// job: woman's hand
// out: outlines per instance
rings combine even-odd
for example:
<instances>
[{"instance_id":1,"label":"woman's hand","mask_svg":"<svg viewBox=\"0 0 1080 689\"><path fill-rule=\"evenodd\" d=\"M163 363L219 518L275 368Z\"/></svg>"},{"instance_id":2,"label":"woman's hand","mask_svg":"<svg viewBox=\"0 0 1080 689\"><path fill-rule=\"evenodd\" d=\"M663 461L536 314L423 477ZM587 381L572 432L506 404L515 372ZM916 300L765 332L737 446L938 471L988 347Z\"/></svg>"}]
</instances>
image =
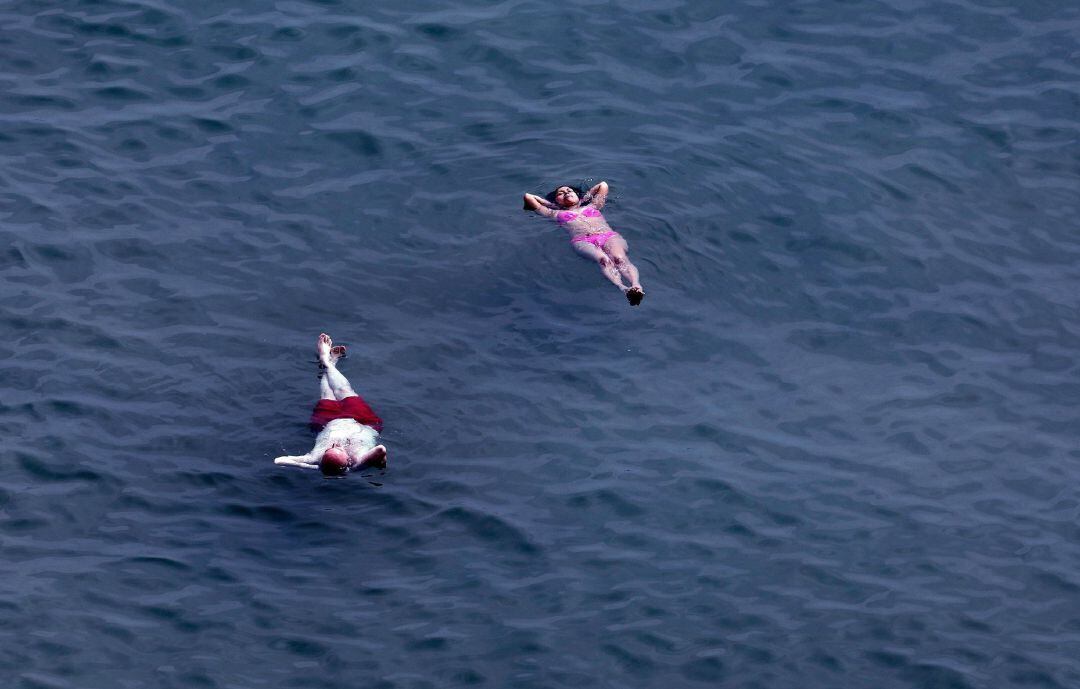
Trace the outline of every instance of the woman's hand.
<instances>
[{"instance_id":1,"label":"woman's hand","mask_svg":"<svg viewBox=\"0 0 1080 689\"><path fill-rule=\"evenodd\" d=\"M523 210L528 211L534 211L542 215L549 216L554 212L551 209L551 205L546 199L530 193L524 193Z\"/></svg>"}]
</instances>

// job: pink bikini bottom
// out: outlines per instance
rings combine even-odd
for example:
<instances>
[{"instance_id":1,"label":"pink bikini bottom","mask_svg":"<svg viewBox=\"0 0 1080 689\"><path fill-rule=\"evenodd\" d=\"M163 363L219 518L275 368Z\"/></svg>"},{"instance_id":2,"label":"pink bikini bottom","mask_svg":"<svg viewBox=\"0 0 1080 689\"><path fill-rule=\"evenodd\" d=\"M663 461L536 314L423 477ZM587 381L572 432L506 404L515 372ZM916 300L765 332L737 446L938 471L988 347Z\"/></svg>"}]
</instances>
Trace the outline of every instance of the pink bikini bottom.
<instances>
[{"instance_id":1,"label":"pink bikini bottom","mask_svg":"<svg viewBox=\"0 0 1080 689\"><path fill-rule=\"evenodd\" d=\"M598 248L602 248L609 239L614 236L617 236L618 233L614 231L609 231L588 235L578 235L570 239L571 244L579 242L587 242L592 244Z\"/></svg>"}]
</instances>

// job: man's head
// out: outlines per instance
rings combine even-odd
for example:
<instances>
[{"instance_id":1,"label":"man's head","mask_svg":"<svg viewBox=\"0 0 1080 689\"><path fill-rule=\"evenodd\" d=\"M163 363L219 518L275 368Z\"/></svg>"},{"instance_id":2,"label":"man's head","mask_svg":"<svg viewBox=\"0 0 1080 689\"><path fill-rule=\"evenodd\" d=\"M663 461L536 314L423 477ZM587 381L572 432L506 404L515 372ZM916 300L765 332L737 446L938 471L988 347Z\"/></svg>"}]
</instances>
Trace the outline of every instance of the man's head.
<instances>
[{"instance_id":1,"label":"man's head","mask_svg":"<svg viewBox=\"0 0 1080 689\"><path fill-rule=\"evenodd\" d=\"M319 463L319 468L322 473L327 476L342 476L348 471L350 463L348 455L344 449L336 446L332 446L325 451Z\"/></svg>"}]
</instances>

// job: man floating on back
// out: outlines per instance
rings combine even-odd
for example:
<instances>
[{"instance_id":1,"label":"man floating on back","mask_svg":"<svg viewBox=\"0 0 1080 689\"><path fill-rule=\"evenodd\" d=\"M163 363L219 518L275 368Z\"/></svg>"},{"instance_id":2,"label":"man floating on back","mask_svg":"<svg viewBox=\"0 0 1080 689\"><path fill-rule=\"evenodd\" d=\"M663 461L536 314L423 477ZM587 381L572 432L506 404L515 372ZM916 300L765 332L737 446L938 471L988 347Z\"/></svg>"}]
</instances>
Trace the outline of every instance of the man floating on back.
<instances>
[{"instance_id":1,"label":"man floating on back","mask_svg":"<svg viewBox=\"0 0 1080 689\"><path fill-rule=\"evenodd\" d=\"M319 469L326 476L341 476L348 472L372 468L386 468L387 449L376 441L382 429L382 421L365 401L354 391L346 377L337 370L337 361L345 355L344 346L334 346L330 337L322 332L316 341L320 370L320 398L315 407L311 419L312 429L318 432L313 449L305 455L276 457L275 464Z\"/></svg>"}]
</instances>

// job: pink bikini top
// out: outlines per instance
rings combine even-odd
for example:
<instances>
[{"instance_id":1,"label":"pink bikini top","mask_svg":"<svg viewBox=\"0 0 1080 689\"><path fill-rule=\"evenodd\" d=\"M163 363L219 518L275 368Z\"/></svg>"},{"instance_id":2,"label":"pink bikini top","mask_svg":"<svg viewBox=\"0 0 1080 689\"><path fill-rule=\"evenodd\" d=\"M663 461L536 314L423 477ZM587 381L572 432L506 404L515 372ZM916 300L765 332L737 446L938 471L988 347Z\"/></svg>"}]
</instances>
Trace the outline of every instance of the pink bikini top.
<instances>
[{"instance_id":1,"label":"pink bikini top","mask_svg":"<svg viewBox=\"0 0 1080 689\"><path fill-rule=\"evenodd\" d=\"M572 211L562 211L556 214L556 221L561 224L575 220L579 214ZM581 211L580 215L590 218L596 217L600 217L601 213L596 209L591 206L588 206Z\"/></svg>"}]
</instances>

